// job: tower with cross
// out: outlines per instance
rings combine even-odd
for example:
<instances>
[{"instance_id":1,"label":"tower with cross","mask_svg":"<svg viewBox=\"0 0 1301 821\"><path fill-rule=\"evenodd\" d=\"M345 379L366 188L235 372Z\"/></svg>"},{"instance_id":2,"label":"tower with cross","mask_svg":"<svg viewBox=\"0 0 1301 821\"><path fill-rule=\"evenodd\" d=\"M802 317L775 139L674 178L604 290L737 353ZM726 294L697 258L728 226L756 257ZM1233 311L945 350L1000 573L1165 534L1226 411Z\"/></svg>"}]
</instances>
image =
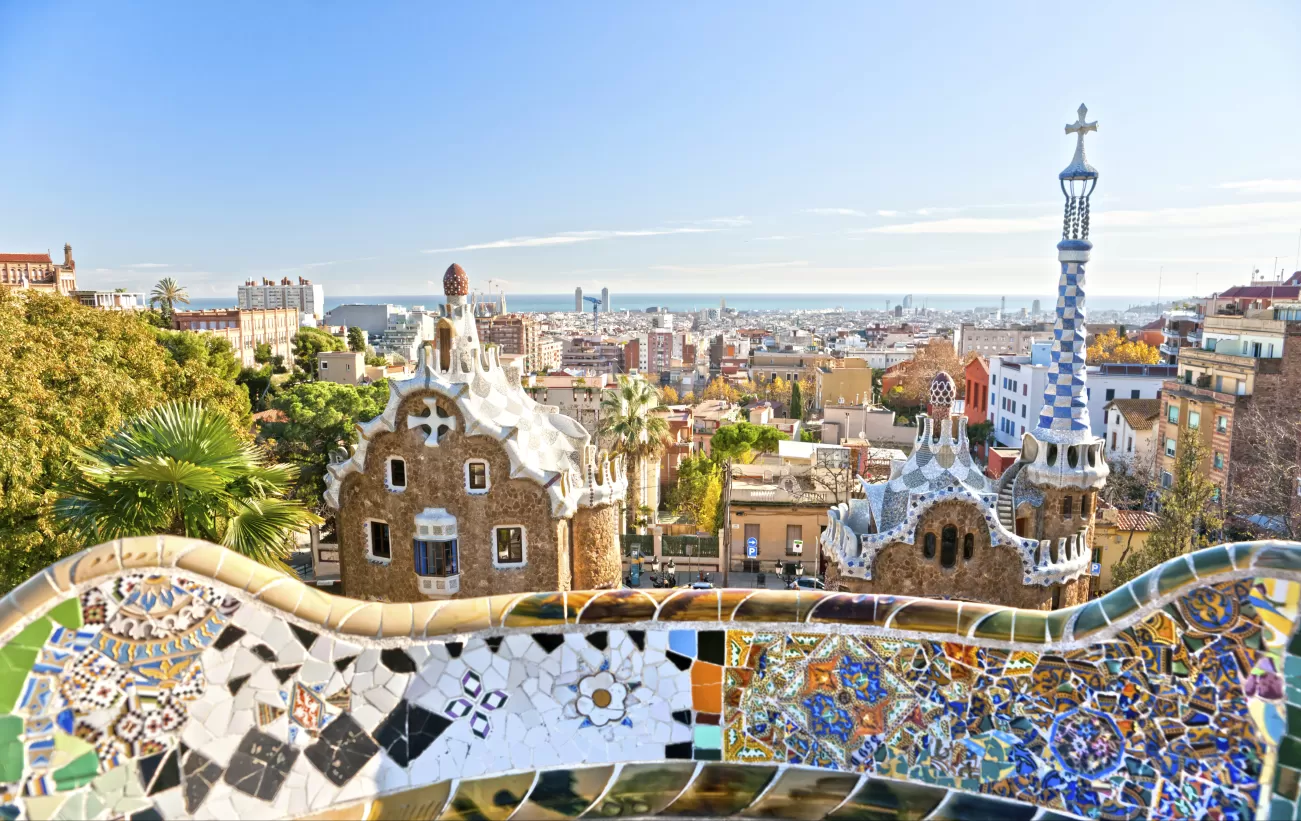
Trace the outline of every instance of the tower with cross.
<instances>
[{"instance_id":1,"label":"tower with cross","mask_svg":"<svg viewBox=\"0 0 1301 821\"><path fill-rule=\"evenodd\" d=\"M999 491L999 513L1019 536L1032 538L1050 546L1047 561L1060 561L1063 555L1072 556L1090 548L1098 492L1104 487L1109 471L1103 455L1103 440L1092 432L1088 403L1086 348L1086 267L1091 254L1089 204L1100 173L1086 161L1084 136L1097 131L1097 122L1087 120L1087 107L1080 105L1075 122L1065 125L1065 133L1077 138L1071 163L1057 176L1065 200L1062 235L1057 247L1060 265L1052 349L1042 408L1035 427L1024 435L1019 461L1001 477ZM1082 601L1088 594L1088 576L1067 581L1054 590L1054 604L1064 606Z\"/></svg>"}]
</instances>

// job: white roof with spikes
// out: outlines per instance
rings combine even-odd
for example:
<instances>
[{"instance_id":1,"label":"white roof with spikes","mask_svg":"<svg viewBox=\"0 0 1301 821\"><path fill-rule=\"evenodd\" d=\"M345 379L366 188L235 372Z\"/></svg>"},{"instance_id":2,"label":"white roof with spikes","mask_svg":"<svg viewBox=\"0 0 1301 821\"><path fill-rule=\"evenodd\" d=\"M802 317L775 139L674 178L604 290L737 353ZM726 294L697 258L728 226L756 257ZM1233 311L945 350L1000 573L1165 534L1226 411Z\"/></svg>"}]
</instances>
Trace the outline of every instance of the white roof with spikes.
<instances>
[{"instance_id":1,"label":"white roof with spikes","mask_svg":"<svg viewBox=\"0 0 1301 821\"><path fill-rule=\"evenodd\" d=\"M455 328L449 368L440 368L435 349L422 345L416 370L410 379L390 381L390 397L382 414L357 426L358 438L351 454L328 465L325 501L337 510L342 482L351 473L365 471L368 444L380 433L419 429L425 434L425 447L439 447L442 435L456 428L457 418L439 414L435 394L456 407L465 423L465 436L487 435L502 443L511 463L511 478L527 478L546 488L551 499L553 516L569 517L578 506L606 505L624 496L627 484L620 458L613 458L591 446L589 433L578 422L534 401L523 391L518 370L502 367L495 348L484 352L479 345L473 315L462 299L449 298L450 319ZM433 394L423 400L428 411L398 419L398 408L406 397L422 392Z\"/></svg>"}]
</instances>

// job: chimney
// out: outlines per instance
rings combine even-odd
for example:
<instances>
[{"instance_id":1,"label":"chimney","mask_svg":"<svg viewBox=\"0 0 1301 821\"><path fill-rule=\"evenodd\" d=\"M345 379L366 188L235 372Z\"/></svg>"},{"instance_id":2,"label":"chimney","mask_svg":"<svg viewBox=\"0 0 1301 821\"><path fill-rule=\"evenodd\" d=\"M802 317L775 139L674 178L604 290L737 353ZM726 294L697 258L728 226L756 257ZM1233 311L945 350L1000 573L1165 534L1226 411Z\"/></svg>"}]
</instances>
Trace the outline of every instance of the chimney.
<instances>
[{"instance_id":1,"label":"chimney","mask_svg":"<svg viewBox=\"0 0 1301 821\"><path fill-rule=\"evenodd\" d=\"M298 285L302 286L310 284L310 281L300 276L298 279Z\"/></svg>"},{"instance_id":2,"label":"chimney","mask_svg":"<svg viewBox=\"0 0 1301 821\"><path fill-rule=\"evenodd\" d=\"M70 244L65 243L64 250L64 266L70 268L75 267L75 263L72 257L72 249Z\"/></svg>"},{"instance_id":3,"label":"chimney","mask_svg":"<svg viewBox=\"0 0 1301 821\"><path fill-rule=\"evenodd\" d=\"M283 286L287 286L291 285L291 279L287 277L283 277L280 284Z\"/></svg>"}]
</instances>

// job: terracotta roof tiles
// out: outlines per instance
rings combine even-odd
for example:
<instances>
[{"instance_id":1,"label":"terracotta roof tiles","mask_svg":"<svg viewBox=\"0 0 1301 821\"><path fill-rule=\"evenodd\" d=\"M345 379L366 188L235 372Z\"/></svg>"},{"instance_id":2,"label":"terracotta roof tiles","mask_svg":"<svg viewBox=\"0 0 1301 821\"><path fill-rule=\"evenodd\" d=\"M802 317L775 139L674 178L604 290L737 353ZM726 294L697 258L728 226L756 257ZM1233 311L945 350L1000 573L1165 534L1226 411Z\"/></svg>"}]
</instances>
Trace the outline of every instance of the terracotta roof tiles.
<instances>
[{"instance_id":1,"label":"terracotta roof tiles","mask_svg":"<svg viewBox=\"0 0 1301 821\"><path fill-rule=\"evenodd\" d=\"M0 254L0 263L35 263L52 264L52 259L49 253L43 254Z\"/></svg>"},{"instance_id":2,"label":"terracotta roof tiles","mask_svg":"<svg viewBox=\"0 0 1301 821\"><path fill-rule=\"evenodd\" d=\"M1107 404L1109 408L1114 406L1122 415L1129 426L1136 431L1143 431L1151 429L1160 415L1161 403L1160 399L1117 399Z\"/></svg>"}]
</instances>

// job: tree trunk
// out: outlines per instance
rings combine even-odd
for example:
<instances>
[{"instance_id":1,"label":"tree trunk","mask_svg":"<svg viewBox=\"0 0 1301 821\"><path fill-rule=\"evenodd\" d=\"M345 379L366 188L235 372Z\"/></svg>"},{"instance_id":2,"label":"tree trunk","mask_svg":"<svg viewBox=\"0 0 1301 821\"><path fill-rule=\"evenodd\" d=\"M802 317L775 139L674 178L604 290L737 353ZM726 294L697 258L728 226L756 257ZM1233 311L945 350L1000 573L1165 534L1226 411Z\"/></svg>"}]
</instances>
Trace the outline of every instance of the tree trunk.
<instances>
[{"instance_id":1,"label":"tree trunk","mask_svg":"<svg viewBox=\"0 0 1301 821\"><path fill-rule=\"evenodd\" d=\"M642 483L641 478L642 458L629 456L627 463L626 473L628 480L628 503L627 507L632 516L632 522L635 528L640 518L640 508L643 504L641 491Z\"/></svg>"}]
</instances>

